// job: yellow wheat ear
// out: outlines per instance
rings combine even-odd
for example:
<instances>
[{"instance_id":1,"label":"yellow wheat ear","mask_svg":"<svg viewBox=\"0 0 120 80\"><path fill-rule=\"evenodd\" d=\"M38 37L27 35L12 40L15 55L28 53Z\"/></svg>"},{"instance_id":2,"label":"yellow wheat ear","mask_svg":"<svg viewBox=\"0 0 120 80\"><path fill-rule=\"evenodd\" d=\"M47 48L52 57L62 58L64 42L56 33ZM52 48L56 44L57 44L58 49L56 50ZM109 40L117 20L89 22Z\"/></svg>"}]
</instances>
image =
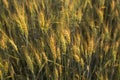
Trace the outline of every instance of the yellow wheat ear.
<instances>
[{"instance_id":1,"label":"yellow wheat ear","mask_svg":"<svg viewBox=\"0 0 120 80\"><path fill-rule=\"evenodd\" d=\"M43 28L45 27L45 18L43 10L42 12L41 10L38 17L39 17L38 21L39 19L40 27Z\"/></svg>"},{"instance_id":2,"label":"yellow wheat ear","mask_svg":"<svg viewBox=\"0 0 120 80\"><path fill-rule=\"evenodd\" d=\"M0 28L0 46L3 50L4 49L8 48L7 43L9 42L16 51L18 52L18 50L17 46L14 41L7 36L5 32L3 32Z\"/></svg>"},{"instance_id":3,"label":"yellow wheat ear","mask_svg":"<svg viewBox=\"0 0 120 80\"><path fill-rule=\"evenodd\" d=\"M6 8L9 8L9 5L8 0L3 0L4 5L5 3Z\"/></svg>"}]
</instances>

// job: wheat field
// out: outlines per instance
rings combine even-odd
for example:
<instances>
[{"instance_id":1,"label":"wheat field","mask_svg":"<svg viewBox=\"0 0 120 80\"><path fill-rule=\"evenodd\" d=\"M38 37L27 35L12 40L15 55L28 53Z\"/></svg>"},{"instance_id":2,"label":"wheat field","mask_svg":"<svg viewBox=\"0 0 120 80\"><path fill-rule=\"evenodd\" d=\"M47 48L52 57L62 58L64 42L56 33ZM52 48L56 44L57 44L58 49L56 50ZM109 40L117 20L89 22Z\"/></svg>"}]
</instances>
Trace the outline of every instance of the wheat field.
<instances>
[{"instance_id":1,"label":"wheat field","mask_svg":"<svg viewBox=\"0 0 120 80\"><path fill-rule=\"evenodd\" d=\"M0 0L0 80L120 80L120 0Z\"/></svg>"}]
</instances>

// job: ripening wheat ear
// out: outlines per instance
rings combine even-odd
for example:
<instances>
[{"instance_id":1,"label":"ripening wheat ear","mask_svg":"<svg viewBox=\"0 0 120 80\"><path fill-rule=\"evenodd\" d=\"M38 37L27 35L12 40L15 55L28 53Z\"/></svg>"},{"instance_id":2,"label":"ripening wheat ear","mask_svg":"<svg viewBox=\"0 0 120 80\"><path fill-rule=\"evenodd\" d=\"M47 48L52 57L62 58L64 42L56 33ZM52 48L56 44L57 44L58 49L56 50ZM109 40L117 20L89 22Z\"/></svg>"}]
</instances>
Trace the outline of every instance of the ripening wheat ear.
<instances>
[{"instance_id":1,"label":"ripening wheat ear","mask_svg":"<svg viewBox=\"0 0 120 80\"><path fill-rule=\"evenodd\" d=\"M0 28L0 36L1 34L0 41L0 46L3 50L4 49L8 47L7 45L8 41L17 52L18 52L18 50L17 46L14 41L7 36L5 32L3 32Z\"/></svg>"},{"instance_id":2,"label":"ripening wheat ear","mask_svg":"<svg viewBox=\"0 0 120 80\"><path fill-rule=\"evenodd\" d=\"M8 0L2 0L4 4L6 7L7 9L9 6Z\"/></svg>"},{"instance_id":3,"label":"ripening wheat ear","mask_svg":"<svg viewBox=\"0 0 120 80\"><path fill-rule=\"evenodd\" d=\"M28 19L27 15L25 11L25 7L24 4L21 5L16 2L18 1L14 1L15 3L14 2L16 10L16 11L17 12L12 15L13 19L16 23L18 28L20 29L21 33L24 37L23 37L25 40L27 46L28 44L28 21L27 23Z\"/></svg>"},{"instance_id":4,"label":"ripening wheat ear","mask_svg":"<svg viewBox=\"0 0 120 80\"><path fill-rule=\"evenodd\" d=\"M27 47L23 46L22 45L22 49L25 59L25 60L27 64L27 66L32 73L34 74L34 68L33 64L32 59L29 54L28 51Z\"/></svg>"},{"instance_id":5,"label":"ripening wheat ear","mask_svg":"<svg viewBox=\"0 0 120 80\"><path fill-rule=\"evenodd\" d=\"M7 44L7 39L4 34L4 32L3 34L0 30L0 48L4 49L7 48L7 47L6 42Z\"/></svg>"},{"instance_id":6,"label":"ripening wheat ear","mask_svg":"<svg viewBox=\"0 0 120 80\"><path fill-rule=\"evenodd\" d=\"M40 26L40 28L44 29L45 25L45 16L43 11L40 11L39 16L38 17L40 18L38 18Z\"/></svg>"}]
</instances>

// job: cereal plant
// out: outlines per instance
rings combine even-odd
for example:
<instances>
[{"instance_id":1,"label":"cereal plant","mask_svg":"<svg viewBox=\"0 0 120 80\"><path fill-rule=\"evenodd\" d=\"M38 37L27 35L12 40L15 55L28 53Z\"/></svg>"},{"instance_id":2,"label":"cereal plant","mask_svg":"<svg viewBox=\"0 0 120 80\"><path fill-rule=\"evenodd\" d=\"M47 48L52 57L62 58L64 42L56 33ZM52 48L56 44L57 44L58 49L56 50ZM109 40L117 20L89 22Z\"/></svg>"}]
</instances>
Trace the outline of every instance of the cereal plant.
<instances>
[{"instance_id":1,"label":"cereal plant","mask_svg":"<svg viewBox=\"0 0 120 80\"><path fill-rule=\"evenodd\" d=\"M0 80L120 80L120 0L0 0Z\"/></svg>"}]
</instances>

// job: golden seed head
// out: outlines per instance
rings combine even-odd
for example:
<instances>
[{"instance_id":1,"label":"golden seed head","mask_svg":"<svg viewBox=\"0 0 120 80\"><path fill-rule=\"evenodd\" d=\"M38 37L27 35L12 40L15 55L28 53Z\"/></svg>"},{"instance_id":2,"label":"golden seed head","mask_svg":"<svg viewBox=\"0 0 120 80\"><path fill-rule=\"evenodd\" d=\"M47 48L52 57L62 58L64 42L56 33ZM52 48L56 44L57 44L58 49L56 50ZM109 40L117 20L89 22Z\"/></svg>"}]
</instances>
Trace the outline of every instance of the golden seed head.
<instances>
[{"instance_id":1,"label":"golden seed head","mask_svg":"<svg viewBox=\"0 0 120 80\"><path fill-rule=\"evenodd\" d=\"M116 1L112 0L111 5L111 10L113 11L115 8L115 2Z\"/></svg>"},{"instance_id":2,"label":"golden seed head","mask_svg":"<svg viewBox=\"0 0 120 80\"><path fill-rule=\"evenodd\" d=\"M76 62L79 62L80 60L79 56L76 54L74 55L73 55Z\"/></svg>"},{"instance_id":3,"label":"golden seed head","mask_svg":"<svg viewBox=\"0 0 120 80\"><path fill-rule=\"evenodd\" d=\"M46 52L42 52L43 58L47 63L48 59L45 53Z\"/></svg>"},{"instance_id":4,"label":"golden seed head","mask_svg":"<svg viewBox=\"0 0 120 80\"><path fill-rule=\"evenodd\" d=\"M107 53L109 49L109 45L107 43L104 47L104 48L105 53Z\"/></svg>"},{"instance_id":5,"label":"golden seed head","mask_svg":"<svg viewBox=\"0 0 120 80\"><path fill-rule=\"evenodd\" d=\"M43 29L45 25L45 20L44 13L42 11L39 13L39 17L40 25Z\"/></svg>"},{"instance_id":6,"label":"golden seed head","mask_svg":"<svg viewBox=\"0 0 120 80\"><path fill-rule=\"evenodd\" d=\"M9 7L8 0L3 0L4 5L5 3L6 8L8 8Z\"/></svg>"}]
</instances>

